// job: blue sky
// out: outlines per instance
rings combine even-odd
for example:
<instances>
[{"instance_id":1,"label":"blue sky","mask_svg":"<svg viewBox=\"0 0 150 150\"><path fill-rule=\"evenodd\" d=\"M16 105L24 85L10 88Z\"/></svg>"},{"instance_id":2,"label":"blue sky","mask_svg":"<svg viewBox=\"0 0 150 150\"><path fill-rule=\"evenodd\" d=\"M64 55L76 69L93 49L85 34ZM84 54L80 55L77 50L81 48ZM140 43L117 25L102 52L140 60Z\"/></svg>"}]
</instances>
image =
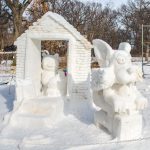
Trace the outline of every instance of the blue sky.
<instances>
[{"instance_id":1,"label":"blue sky","mask_svg":"<svg viewBox=\"0 0 150 150\"><path fill-rule=\"evenodd\" d=\"M128 0L79 0L85 2L89 1L93 2L91 1L99 2L105 5L106 4L110 2L111 3L113 7L117 8L122 4L126 4Z\"/></svg>"}]
</instances>

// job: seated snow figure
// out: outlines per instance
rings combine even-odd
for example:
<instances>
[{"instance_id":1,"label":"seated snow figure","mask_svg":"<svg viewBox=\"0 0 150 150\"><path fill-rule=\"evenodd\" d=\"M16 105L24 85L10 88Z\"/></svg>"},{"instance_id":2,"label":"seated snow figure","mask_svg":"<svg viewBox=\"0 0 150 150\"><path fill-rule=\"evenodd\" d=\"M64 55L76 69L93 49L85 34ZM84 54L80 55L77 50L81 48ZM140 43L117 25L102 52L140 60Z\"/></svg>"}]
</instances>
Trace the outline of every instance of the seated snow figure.
<instances>
[{"instance_id":1,"label":"seated snow figure","mask_svg":"<svg viewBox=\"0 0 150 150\"><path fill-rule=\"evenodd\" d=\"M43 57L42 64L42 69L43 67L42 74L42 91L43 95L49 96L52 97L65 96L66 94L66 78L64 72L60 70L58 70L59 62L59 55L57 54L53 55L47 55Z\"/></svg>"},{"instance_id":2,"label":"seated snow figure","mask_svg":"<svg viewBox=\"0 0 150 150\"><path fill-rule=\"evenodd\" d=\"M135 83L142 80L142 71L138 66L134 66L131 62L131 54L130 56L131 47L129 43L124 42L120 44L118 50L114 50L105 42L98 39L93 40L94 50L97 59L99 64L99 65L103 67L93 71L92 76L92 81L91 85L93 90L93 100L96 106L97 106L101 109L95 112L95 122L97 126L101 125L108 129L110 133L112 133L113 137L117 137L120 140L127 140L139 138L141 137L142 125L142 117L139 111L146 107L147 103L147 99L142 96L140 92L136 89Z\"/></svg>"}]
</instances>

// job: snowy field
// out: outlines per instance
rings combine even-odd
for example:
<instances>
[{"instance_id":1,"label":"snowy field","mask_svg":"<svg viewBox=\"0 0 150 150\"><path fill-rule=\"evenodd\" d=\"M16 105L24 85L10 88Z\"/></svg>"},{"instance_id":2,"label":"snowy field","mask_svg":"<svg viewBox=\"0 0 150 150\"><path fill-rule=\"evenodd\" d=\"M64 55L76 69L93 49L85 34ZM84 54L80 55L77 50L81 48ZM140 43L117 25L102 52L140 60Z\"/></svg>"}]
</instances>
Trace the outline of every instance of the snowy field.
<instances>
[{"instance_id":1,"label":"snowy field","mask_svg":"<svg viewBox=\"0 0 150 150\"><path fill-rule=\"evenodd\" d=\"M105 129L97 129L93 123L92 116L90 119L89 115L94 113L89 111L87 104L84 105L84 102L80 102L83 104L83 113L87 114L87 116L81 118L75 114L70 112L64 112L62 119L57 122L52 126L48 128L37 128L33 123L30 128L17 128L10 125L5 126L3 119L5 115L13 110L13 103L15 99L15 85L13 84L11 85L1 85L0 88L0 127L1 131L0 136L0 150L65 150L117 150L147 150L150 145L150 105L142 112L143 116L143 136L141 139L130 141L122 142L118 142L109 135ZM144 66L145 74L145 78L142 83L137 84L138 88L148 99L150 102L150 65ZM141 65L141 62L133 62L136 64ZM26 120L25 118L21 123L23 124ZM64 107L68 107L67 105Z\"/></svg>"}]
</instances>

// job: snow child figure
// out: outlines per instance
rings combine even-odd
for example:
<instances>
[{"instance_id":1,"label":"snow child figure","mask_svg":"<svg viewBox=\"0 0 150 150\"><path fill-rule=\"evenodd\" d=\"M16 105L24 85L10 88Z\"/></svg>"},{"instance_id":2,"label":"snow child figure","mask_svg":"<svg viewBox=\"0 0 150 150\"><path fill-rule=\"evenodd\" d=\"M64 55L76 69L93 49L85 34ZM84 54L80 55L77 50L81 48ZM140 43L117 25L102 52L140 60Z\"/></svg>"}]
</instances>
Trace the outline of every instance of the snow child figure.
<instances>
[{"instance_id":1,"label":"snow child figure","mask_svg":"<svg viewBox=\"0 0 150 150\"><path fill-rule=\"evenodd\" d=\"M57 54L53 55L47 55L43 57L42 64L42 91L43 95L49 96L51 97L55 97L62 96L66 94L66 78L63 72L63 71L58 70L59 62L59 55Z\"/></svg>"}]
</instances>

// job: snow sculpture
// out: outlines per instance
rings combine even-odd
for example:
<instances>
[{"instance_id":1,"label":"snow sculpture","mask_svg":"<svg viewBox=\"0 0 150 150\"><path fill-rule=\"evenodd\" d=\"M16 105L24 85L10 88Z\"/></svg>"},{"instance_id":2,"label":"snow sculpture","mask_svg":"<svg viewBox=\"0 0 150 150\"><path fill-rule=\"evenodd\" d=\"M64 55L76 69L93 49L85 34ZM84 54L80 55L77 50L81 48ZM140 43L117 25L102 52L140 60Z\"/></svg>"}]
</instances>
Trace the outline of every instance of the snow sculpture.
<instances>
[{"instance_id":1,"label":"snow sculpture","mask_svg":"<svg viewBox=\"0 0 150 150\"><path fill-rule=\"evenodd\" d=\"M42 91L43 95L49 96L51 97L55 97L62 96L66 95L66 78L64 73L62 72L64 71L58 70L59 62L59 55L57 54L53 55L48 55L44 56L43 60L42 61L42 69L43 67L42 74Z\"/></svg>"},{"instance_id":2,"label":"snow sculpture","mask_svg":"<svg viewBox=\"0 0 150 150\"><path fill-rule=\"evenodd\" d=\"M142 80L142 71L136 66L131 63L131 54L130 56L131 47L129 43L124 42L120 44L118 50L114 50L105 42L96 38L93 42L95 54L99 64L99 65L103 67L96 70L92 72L92 77L93 100L97 107L102 108L100 110L95 112L95 122L97 126L101 125L107 128L112 135L120 140L127 140L139 138L141 137L142 125L142 117L139 111L146 107L147 103L147 99L142 96L140 92L136 89L135 83Z\"/></svg>"},{"instance_id":3,"label":"snow sculpture","mask_svg":"<svg viewBox=\"0 0 150 150\"><path fill-rule=\"evenodd\" d=\"M91 92L90 91L90 86L89 86L91 70L91 50L92 46L90 42L83 36L70 24L60 15L56 13L50 11L45 14L39 19L31 26L14 42L17 47L16 74L16 81L21 80L26 80L30 79L33 85L32 85L35 89L36 97L34 98L41 96L41 60L44 55L42 51L42 58L41 55L41 41L46 40L61 40L68 41L67 52L67 75L68 73L67 80L67 96L69 100L78 99L83 100L88 99L87 93ZM21 101L21 99L24 99L24 95L21 95L20 90L25 88L21 85L17 84L16 97L17 101ZM86 87L88 83L88 88Z\"/></svg>"}]
</instances>

